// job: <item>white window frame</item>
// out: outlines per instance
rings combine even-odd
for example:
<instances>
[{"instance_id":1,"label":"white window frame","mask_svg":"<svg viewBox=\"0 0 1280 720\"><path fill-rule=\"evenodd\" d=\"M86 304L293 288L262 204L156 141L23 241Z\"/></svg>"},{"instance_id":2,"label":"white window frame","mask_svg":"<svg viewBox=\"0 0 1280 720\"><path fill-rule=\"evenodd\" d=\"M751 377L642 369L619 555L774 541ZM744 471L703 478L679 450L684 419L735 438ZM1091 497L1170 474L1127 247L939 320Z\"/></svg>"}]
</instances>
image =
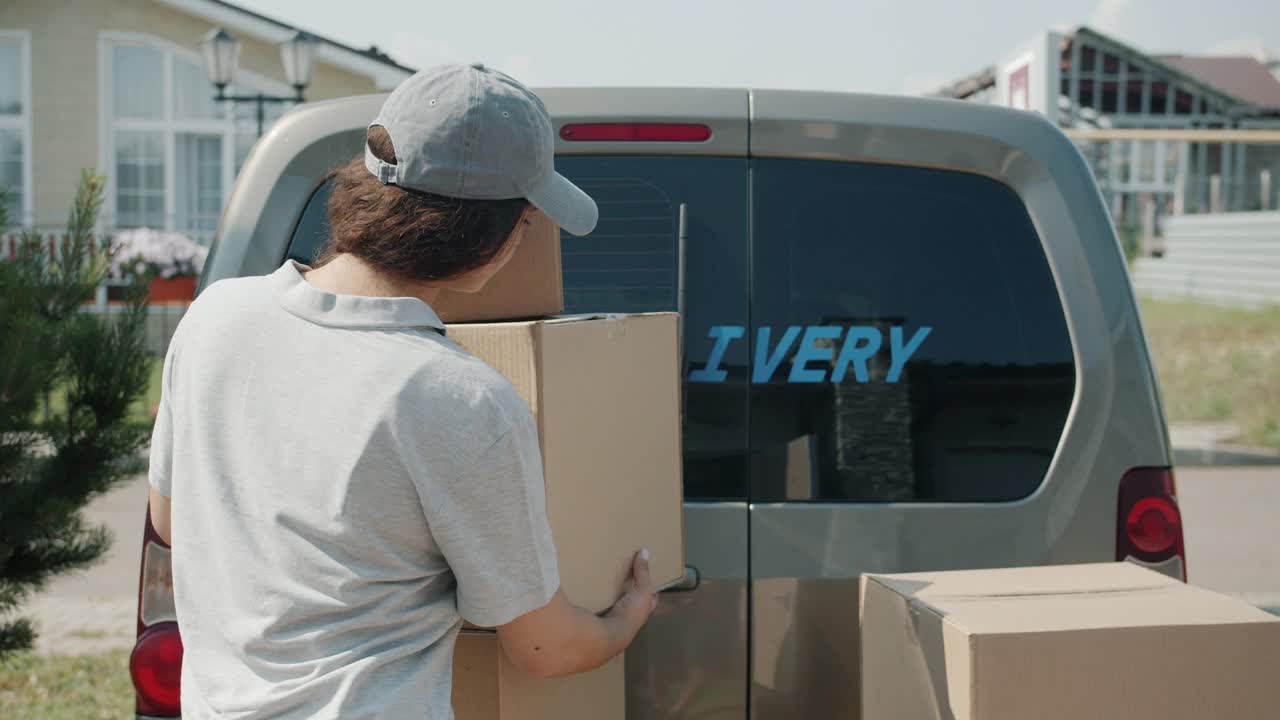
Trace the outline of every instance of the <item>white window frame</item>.
<instances>
[{"instance_id":1,"label":"white window frame","mask_svg":"<svg viewBox=\"0 0 1280 720\"><path fill-rule=\"evenodd\" d=\"M33 178L32 123L31 36L30 30L0 29L0 40L18 42L20 49L20 73L22 112L21 116L0 115L0 128L21 130L23 153L23 185L21 189L23 198L22 216L18 218L11 218L11 223L23 227L31 227L34 223L34 182Z\"/></svg>"},{"instance_id":2,"label":"white window frame","mask_svg":"<svg viewBox=\"0 0 1280 720\"><path fill-rule=\"evenodd\" d=\"M1187 144L1162 140L1111 140L1109 145L1110 160L1105 186L1110 190L1118 192L1153 192L1158 193L1173 192L1177 190L1176 176L1172 182L1166 179L1170 168L1168 162L1168 150L1171 145L1178 145L1177 164L1176 173L1185 173L1187 165ZM1145 182L1140 175L1141 146L1145 143L1155 155L1153 161L1154 176ZM1122 182L1119 176L1120 163L1123 158L1129 169L1129 179ZM1126 145L1123 151L1117 150L1122 145Z\"/></svg>"},{"instance_id":3,"label":"white window frame","mask_svg":"<svg viewBox=\"0 0 1280 720\"><path fill-rule=\"evenodd\" d=\"M104 226L114 227L116 223L115 135L118 130L158 131L162 134L165 163L164 190L164 227L156 229L178 230L176 212L177 188L176 160L177 135L188 133L220 136L222 172L220 205L225 207L235 176L235 143L236 123L233 103L227 101L223 106L223 120L176 118L173 91L174 58L180 58L203 68L203 59L198 52L159 37L143 33L103 32L98 35L99 79L99 164L107 178L102 216ZM113 48L124 45L143 46L159 50L163 58L162 118L158 119L130 119L115 117ZM235 82L238 92L292 95L294 90L285 83L239 69ZM210 82L208 92L212 95L216 90Z\"/></svg>"}]
</instances>

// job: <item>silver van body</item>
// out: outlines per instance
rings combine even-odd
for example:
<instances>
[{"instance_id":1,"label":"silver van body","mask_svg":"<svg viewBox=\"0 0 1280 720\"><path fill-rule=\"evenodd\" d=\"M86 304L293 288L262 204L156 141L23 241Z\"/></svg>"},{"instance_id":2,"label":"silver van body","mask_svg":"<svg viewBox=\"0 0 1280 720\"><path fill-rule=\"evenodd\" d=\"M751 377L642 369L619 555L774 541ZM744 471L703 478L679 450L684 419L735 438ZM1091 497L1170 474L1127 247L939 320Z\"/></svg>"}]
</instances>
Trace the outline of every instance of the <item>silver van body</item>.
<instances>
[{"instance_id":1,"label":"silver van body","mask_svg":"<svg viewBox=\"0 0 1280 720\"><path fill-rule=\"evenodd\" d=\"M1052 451L1033 463L1012 451L946 448L932 462L957 464L995 457L992 474L1036 467L1025 492L995 491L998 501L957 493L872 501L819 498L813 490L754 491L776 471L779 486L791 482L749 438L739 458L746 490L688 498L685 508L689 581L683 589L665 594L659 612L627 655L628 718L776 718L857 716L859 703L858 576L862 573L1111 561L1116 559L1117 493L1122 476L1132 468L1171 466L1171 453L1151 361L1122 254L1094 178L1073 143L1039 115L953 101L776 90L577 88L539 90L558 128L575 123L688 122L708 125L713 135L704 142L557 141L557 163L589 162L591 158L675 158L697 172L699 162L717 158L734 178L744 258L741 288L753 293L772 262L757 253L769 198L759 195L776 163L794 172L853 164L948 182L953 174L989 180L1020 203L1043 253L1070 353ZM364 129L384 96L365 96L300 106L274 125L247 159L230 197L200 287L225 278L270 273L284 261L301 217L327 172L360 152ZM724 427L749 427L752 439L767 437L767 412L752 399L728 411ZM767 379L716 389L734 400L771 390ZM770 311L772 300L743 296L736 306L745 318ZM794 432L779 442L805 456L824 441L817 430L797 446ZM1030 411L1011 400L1002 423L1013 434ZM948 420L938 411L933 422L950 428L988 422L981 413ZM690 270L689 313L697 313L699 277ZM779 342L752 331L743 342ZM845 220L855 235L861 219L854 211ZM698 225L691 222L690 249L699 243ZM860 239L873 244L896 242L891 236ZM843 403L837 388L822 403ZM685 344L711 343L704 332ZM923 216L933 212L926 202L914 205ZM939 249L955 241L938 236Z\"/></svg>"}]
</instances>

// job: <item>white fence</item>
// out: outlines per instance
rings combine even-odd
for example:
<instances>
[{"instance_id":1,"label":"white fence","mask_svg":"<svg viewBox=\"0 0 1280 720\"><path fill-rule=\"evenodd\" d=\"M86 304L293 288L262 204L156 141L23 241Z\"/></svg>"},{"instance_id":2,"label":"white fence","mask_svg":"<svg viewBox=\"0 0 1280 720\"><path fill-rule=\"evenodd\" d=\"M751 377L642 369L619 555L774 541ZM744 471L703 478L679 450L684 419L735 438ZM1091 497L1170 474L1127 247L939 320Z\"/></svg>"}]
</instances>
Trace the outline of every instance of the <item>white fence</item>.
<instances>
[{"instance_id":1,"label":"white fence","mask_svg":"<svg viewBox=\"0 0 1280 720\"><path fill-rule=\"evenodd\" d=\"M61 254L62 248L70 243L70 235L64 231L43 231L38 233L48 257L57 257ZM0 232L0 261L8 261L15 258L23 240L24 234L19 231ZM104 239L96 235L90 235L90 243L110 242L109 234ZM115 274L108 280L108 284L121 284L121 278Z\"/></svg>"},{"instance_id":2,"label":"white fence","mask_svg":"<svg viewBox=\"0 0 1280 720\"><path fill-rule=\"evenodd\" d=\"M186 303L153 304L149 307L146 328L146 344L152 355L164 356L177 325L187 309ZM85 311L111 315L123 311L123 307L116 303L108 303L108 286L120 287L129 282L116 274L112 274L104 285L98 288L96 302L85 306ZM23 235L19 231L0 233L0 262L11 260L16 257ZM70 240L67 232L40 232L40 238L44 244L49 257L56 257ZM101 242L97 236L91 236L91 242Z\"/></svg>"},{"instance_id":3,"label":"white fence","mask_svg":"<svg viewBox=\"0 0 1280 720\"><path fill-rule=\"evenodd\" d=\"M0 234L0 260L10 260L15 258L25 233L18 231L11 231ZM39 232L38 234L45 245L46 251L52 256L57 256L64 244L69 242L69 235L65 232Z\"/></svg>"},{"instance_id":4,"label":"white fence","mask_svg":"<svg viewBox=\"0 0 1280 720\"><path fill-rule=\"evenodd\" d=\"M1193 301L1250 308L1280 305L1280 211L1185 215L1168 217L1164 224L1163 257L1143 257L1135 261L1133 280L1137 294L1158 298Z\"/></svg>"},{"instance_id":5,"label":"white fence","mask_svg":"<svg viewBox=\"0 0 1280 720\"><path fill-rule=\"evenodd\" d=\"M164 357L178 325L188 308L187 304L160 304L148 306L145 328L145 341L148 352L155 357ZM106 306L86 306L86 311L111 315L125 311L122 306L115 304Z\"/></svg>"}]
</instances>

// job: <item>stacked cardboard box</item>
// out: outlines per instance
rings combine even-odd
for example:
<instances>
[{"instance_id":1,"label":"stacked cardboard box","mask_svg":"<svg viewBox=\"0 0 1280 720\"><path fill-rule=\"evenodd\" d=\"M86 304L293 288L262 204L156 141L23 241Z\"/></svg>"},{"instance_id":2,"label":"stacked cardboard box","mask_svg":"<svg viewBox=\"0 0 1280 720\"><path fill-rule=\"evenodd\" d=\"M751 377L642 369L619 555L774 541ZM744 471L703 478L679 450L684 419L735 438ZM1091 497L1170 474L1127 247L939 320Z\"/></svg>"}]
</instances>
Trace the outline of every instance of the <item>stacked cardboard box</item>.
<instances>
[{"instance_id":1,"label":"stacked cardboard box","mask_svg":"<svg viewBox=\"0 0 1280 720\"><path fill-rule=\"evenodd\" d=\"M520 246L505 266L477 294L444 290L432 305L432 309L447 323L472 323L485 321L552 316L562 312L564 308L559 229L542 214L536 212L531 227L527 228Z\"/></svg>"},{"instance_id":2,"label":"stacked cardboard box","mask_svg":"<svg viewBox=\"0 0 1280 720\"><path fill-rule=\"evenodd\" d=\"M862 720L1023 720L1096 720L1242 718L1280 717L1280 684L1272 677L1280 662L1280 618L1232 599L1128 563L863 576L861 586Z\"/></svg>"},{"instance_id":3,"label":"stacked cardboard box","mask_svg":"<svg viewBox=\"0 0 1280 720\"><path fill-rule=\"evenodd\" d=\"M509 264L477 295L449 295L436 301L437 310L448 323L448 336L507 377L530 406L538 428L544 467L548 516L556 543L563 591L573 603L596 612L608 609L622 592L636 550L647 546L654 583L667 585L683 577L683 551L679 352L679 319L673 312L617 316L543 317L563 310L558 228L539 217ZM589 674L542 681L525 675L505 658L494 632L468 626L460 636L455 656L454 703L458 720L528 720L557 717L623 718L625 692L622 656Z\"/></svg>"}]
</instances>

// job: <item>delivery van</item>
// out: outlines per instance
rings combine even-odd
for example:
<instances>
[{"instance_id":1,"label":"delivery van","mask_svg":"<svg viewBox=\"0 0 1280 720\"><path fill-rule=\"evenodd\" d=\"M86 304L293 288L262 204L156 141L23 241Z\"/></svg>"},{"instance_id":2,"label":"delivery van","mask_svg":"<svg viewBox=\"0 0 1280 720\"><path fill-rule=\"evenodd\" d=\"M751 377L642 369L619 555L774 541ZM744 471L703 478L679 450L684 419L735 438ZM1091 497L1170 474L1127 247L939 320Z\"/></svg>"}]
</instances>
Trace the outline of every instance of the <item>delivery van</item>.
<instances>
[{"instance_id":1,"label":"delivery van","mask_svg":"<svg viewBox=\"0 0 1280 720\"><path fill-rule=\"evenodd\" d=\"M1122 253L1094 178L1076 146L1041 115L957 101L777 90L575 88L539 90L556 124L557 169L597 199L601 221L589 237L561 237L565 313L683 311L685 578L665 593L658 612L626 655L628 719L856 717L859 704L859 574L1131 560L1185 580L1184 552L1166 426L1148 347ZM326 240L326 173L356 155L384 96L362 96L299 106L275 124L247 158L230 197L200 283L271 272L288 257L308 263ZM176 717L181 644L174 618L167 549L148 524L142 559L137 645L131 660L139 717Z\"/></svg>"}]
</instances>

